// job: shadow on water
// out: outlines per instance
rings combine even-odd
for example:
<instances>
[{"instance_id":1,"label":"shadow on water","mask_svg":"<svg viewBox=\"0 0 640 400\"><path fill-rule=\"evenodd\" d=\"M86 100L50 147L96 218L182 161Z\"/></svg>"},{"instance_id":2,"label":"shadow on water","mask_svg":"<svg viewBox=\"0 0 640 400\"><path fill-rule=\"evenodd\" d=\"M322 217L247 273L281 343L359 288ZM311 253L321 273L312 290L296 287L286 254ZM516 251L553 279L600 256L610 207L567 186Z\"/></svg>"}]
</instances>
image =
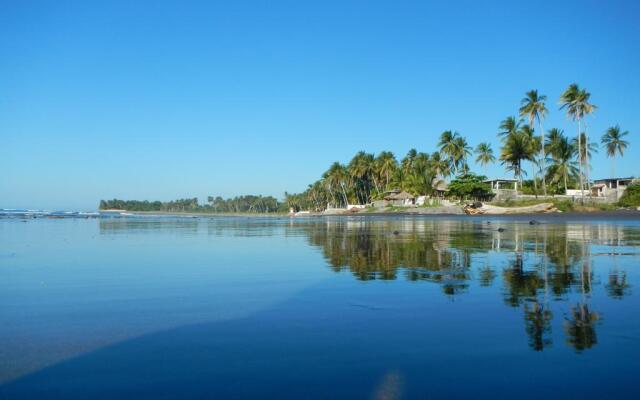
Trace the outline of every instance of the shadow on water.
<instances>
[{"instance_id":1,"label":"shadow on water","mask_svg":"<svg viewBox=\"0 0 640 400\"><path fill-rule=\"evenodd\" d=\"M590 366L576 358L561 362L559 357L534 357L535 353L512 352L504 350L519 343L519 338L499 337L500 329L487 330L482 320L462 319L457 316L430 316L430 309L419 303L418 291L409 295L403 308L375 309L357 307L348 301L352 297L346 294L326 299L326 292L333 289L325 282L274 308L243 319L195 325L147 335L86 354L32 374L0 388L0 399L97 399L134 398L139 399L190 398L364 398L467 397L500 393L500 397L532 398L547 395L572 397L577 395L604 396L624 393L604 386L588 374ZM578 304L567 327L576 348L585 349L595 344L593 312ZM531 330L532 346L546 346L544 334L549 316L541 305L525 306L527 330ZM622 363L600 372L600 380L616 380L626 396L631 394L628 385L635 375ZM456 384L455 379L464 379L465 385Z\"/></svg>"}]
</instances>

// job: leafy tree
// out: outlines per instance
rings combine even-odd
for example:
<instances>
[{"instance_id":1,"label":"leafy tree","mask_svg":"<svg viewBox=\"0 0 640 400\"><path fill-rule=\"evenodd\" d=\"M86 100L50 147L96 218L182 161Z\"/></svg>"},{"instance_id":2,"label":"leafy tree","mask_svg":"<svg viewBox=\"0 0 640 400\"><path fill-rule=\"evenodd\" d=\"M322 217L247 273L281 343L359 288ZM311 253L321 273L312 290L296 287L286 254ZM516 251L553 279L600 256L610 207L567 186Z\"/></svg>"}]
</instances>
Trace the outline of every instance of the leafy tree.
<instances>
[{"instance_id":1,"label":"leafy tree","mask_svg":"<svg viewBox=\"0 0 640 400\"><path fill-rule=\"evenodd\" d=\"M462 200L466 199L483 200L493 196L490 185L483 182L486 178L485 176L470 173L458 177L449 183L449 193L454 196Z\"/></svg>"}]
</instances>

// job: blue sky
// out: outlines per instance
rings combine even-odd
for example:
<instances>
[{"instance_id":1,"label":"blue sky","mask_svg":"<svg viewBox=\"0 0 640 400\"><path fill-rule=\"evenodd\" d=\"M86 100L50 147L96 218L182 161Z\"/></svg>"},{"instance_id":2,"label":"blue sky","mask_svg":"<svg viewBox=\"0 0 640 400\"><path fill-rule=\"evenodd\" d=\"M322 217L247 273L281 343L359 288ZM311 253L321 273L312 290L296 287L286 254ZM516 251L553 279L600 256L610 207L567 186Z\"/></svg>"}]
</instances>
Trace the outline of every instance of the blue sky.
<instances>
[{"instance_id":1,"label":"blue sky","mask_svg":"<svg viewBox=\"0 0 640 400\"><path fill-rule=\"evenodd\" d=\"M534 88L549 97L550 114L544 128L558 127L573 135L577 127L556 108L559 95L573 81L588 89L599 108L589 122L591 135L597 139L607 127L616 124L631 132L629 151L617 165L617 175L639 175L640 81L640 1L554 1L533 3L486 1L427 2L423 1L222 2L152 1L0 1L0 207L95 209L100 198L151 199L167 200L182 197L230 196L249 193L280 196L286 191L302 191L334 161L347 162L355 152L391 150L400 158L412 147L431 153L442 130L458 130L473 145L488 140L498 149L497 127L500 120L516 113L524 92ZM611 164L602 151L594 160L594 177L610 175ZM506 176L499 163L488 170L491 176Z\"/></svg>"}]
</instances>

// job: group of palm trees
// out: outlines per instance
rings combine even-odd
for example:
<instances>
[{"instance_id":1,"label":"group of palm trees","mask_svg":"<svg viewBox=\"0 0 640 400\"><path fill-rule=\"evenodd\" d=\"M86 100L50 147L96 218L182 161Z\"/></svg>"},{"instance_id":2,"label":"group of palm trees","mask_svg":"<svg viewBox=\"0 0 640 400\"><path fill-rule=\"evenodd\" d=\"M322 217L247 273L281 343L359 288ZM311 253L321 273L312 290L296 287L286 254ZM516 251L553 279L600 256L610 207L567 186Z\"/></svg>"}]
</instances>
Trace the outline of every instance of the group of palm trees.
<instances>
[{"instance_id":1,"label":"group of palm trees","mask_svg":"<svg viewBox=\"0 0 640 400\"><path fill-rule=\"evenodd\" d=\"M388 151L383 151L376 156L362 151L357 153L347 165L335 161L323 175L321 179L310 185L304 193L296 194L285 193L286 201L291 207L303 209L323 209L328 204L335 207L344 206L348 204L366 204L377 198L390 189L401 189L416 194L429 194L433 192L433 185L435 181L451 175L453 169L468 171L466 160L462 161L455 158L453 162L447 157L445 152L436 152L429 154L411 149L399 163L394 154Z\"/></svg>"},{"instance_id":2,"label":"group of palm trees","mask_svg":"<svg viewBox=\"0 0 640 400\"><path fill-rule=\"evenodd\" d=\"M321 179L309 186L305 192L298 194L285 194L287 202L295 208L322 209L328 204L336 207L355 203L366 204L391 189L400 189L416 194L428 195L433 193L438 182L452 176L464 176L470 172L468 161L475 151L475 162L482 166L486 176L488 165L497 161L490 142L481 142L473 149L462 135L455 131L446 130L439 136L438 151L430 154L411 149L399 163L392 152L384 151L377 155L360 151L346 165L336 162L323 174ZM517 115L508 117L500 122L498 136L501 140L499 162L522 183L526 171L522 163L529 162L533 171L531 182L534 193L538 194L539 186L546 197L550 184L553 189L552 193L565 193L568 188L578 186L583 197L590 186L590 160L598 146L589 139L587 119L598 107L590 102L591 93L575 84L571 84L560 96L559 109L564 110L569 118L577 123L577 137L569 138L560 128L553 128L545 133L543 123L548 114L547 97L534 90L526 92ZM622 156L629 143L624 139L629 133L616 125L607 129L601 139L608 156L613 158L614 171L616 155Z\"/></svg>"},{"instance_id":3,"label":"group of palm trees","mask_svg":"<svg viewBox=\"0 0 640 400\"><path fill-rule=\"evenodd\" d=\"M546 106L547 96L539 94L537 90L527 91L519 109L519 118L509 117L502 121L500 125L502 141L500 160L522 183L523 172L522 161L530 161L534 170L533 182L536 194L539 175L543 194L547 196L547 180L559 187L561 182L565 192L569 187L569 180L577 180L579 184L578 188L583 198L590 186L590 161L592 154L598 150L597 145L589 140L586 118L596 110L597 106L590 102L591 93L575 84L571 84L559 97L560 110L565 110L568 117L577 123L577 136L570 140L561 129L553 128L544 134L543 121L549 112ZM608 128L601 138L601 142L606 148L607 156L612 157L615 166L616 155L622 156L629 143L623 138L629 134L617 125ZM485 157L478 162L486 162L491 159L486 157L487 149L484 150ZM536 124L539 132L536 136ZM548 168L547 163L551 164Z\"/></svg>"}]
</instances>

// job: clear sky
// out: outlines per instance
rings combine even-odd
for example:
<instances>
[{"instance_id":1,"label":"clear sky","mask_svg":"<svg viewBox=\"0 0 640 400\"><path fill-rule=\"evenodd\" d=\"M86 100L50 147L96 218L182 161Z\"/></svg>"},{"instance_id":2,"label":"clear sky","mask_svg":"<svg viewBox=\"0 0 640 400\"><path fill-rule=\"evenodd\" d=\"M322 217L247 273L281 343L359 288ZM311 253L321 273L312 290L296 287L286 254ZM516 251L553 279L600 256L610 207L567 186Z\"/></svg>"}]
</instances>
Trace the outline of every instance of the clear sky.
<instances>
[{"instance_id":1,"label":"clear sky","mask_svg":"<svg viewBox=\"0 0 640 400\"><path fill-rule=\"evenodd\" d=\"M459 130L473 146L488 139L498 151L497 126L504 117L515 114L525 91L535 88L549 97L550 114L544 128L559 127L574 136L577 127L556 109L559 95L573 81L589 90L598 109L589 122L591 136L598 139L607 127L616 124L631 132L629 150L617 167L617 175L640 175L640 22L640 1L454 1L286 1L76 1L0 1L0 206L57 209L96 209L100 198L149 199L168 200L181 197L229 196L252 193L282 197L284 191L302 191L334 161L348 162L354 152L392 150L399 159L412 147L431 153L442 130ZM602 151L595 157L593 177L610 176L611 164ZM488 170L491 176L506 176L498 163Z\"/></svg>"}]
</instances>

